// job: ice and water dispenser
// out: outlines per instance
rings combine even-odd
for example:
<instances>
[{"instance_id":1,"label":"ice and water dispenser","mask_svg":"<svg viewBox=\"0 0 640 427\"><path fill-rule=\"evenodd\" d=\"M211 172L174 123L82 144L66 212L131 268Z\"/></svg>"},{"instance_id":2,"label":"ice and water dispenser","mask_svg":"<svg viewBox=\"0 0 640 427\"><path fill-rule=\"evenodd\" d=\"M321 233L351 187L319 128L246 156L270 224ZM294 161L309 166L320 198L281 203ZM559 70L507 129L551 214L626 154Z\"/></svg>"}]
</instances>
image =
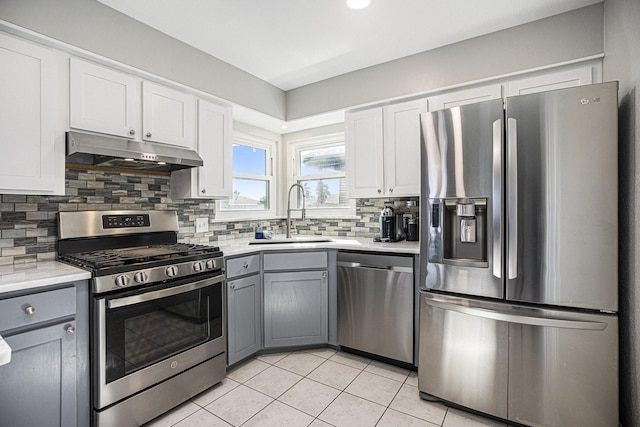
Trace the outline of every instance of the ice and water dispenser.
<instances>
[{"instance_id":1,"label":"ice and water dispenser","mask_svg":"<svg viewBox=\"0 0 640 427\"><path fill-rule=\"evenodd\" d=\"M487 267L488 263L487 198L449 198L445 199L429 199L430 216L429 262L459 265L464 266Z\"/></svg>"}]
</instances>

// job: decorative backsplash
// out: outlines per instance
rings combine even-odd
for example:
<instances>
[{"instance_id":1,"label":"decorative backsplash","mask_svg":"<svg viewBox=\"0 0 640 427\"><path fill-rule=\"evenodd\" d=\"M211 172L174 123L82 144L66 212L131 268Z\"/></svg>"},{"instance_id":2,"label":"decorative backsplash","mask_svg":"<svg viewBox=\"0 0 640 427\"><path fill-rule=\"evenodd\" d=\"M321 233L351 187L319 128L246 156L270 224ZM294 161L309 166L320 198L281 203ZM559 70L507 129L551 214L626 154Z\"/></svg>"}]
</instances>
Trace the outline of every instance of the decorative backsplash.
<instances>
[{"instance_id":1,"label":"decorative backsplash","mask_svg":"<svg viewBox=\"0 0 640 427\"><path fill-rule=\"evenodd\" d=\"M285 219L215 222L215 203L211 201L189 200L174 200L170 198L170 177L156 175L72 169L66 169L66 194L62 196L20 195L0 195L0 265L20 264L57 259L57 213L61 211L110 210L177 210L179 225L179 241L202 244L231 239L252 237L256 227L272 231L277 234L284 233ZM410 198L376 199L358 199L356 203L356 218L340 219L319 219L295 220L294 225L299 234L362 237L373 237L379 232L378 217L384 205L394 205L399 213L404 211L407 200L418 201L417 197ZM195 233L195 222L196 218L209 218L209 232Z\"/></svg>"}]
</instances>

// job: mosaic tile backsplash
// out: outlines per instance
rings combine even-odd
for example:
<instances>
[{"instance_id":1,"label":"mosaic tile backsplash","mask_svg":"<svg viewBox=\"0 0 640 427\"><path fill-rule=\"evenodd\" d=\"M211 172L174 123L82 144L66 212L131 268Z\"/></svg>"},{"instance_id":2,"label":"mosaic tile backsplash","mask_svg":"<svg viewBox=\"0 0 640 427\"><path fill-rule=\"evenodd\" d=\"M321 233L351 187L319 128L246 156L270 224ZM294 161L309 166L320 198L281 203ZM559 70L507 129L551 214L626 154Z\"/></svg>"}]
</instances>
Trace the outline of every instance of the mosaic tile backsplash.
<instances>
[{"instance_id":1,"label":"mosaic tile backsplash","mask_svg":"<svg viewBox=\"0 0 640 427\"><path fill-rule=\"evenodd\" d=\"M252 237L256 227L272 231L277 234L284 233L285 219L215 222L215 203L211 201L189 200L174 200L170 198L170 180L168 176L72 169L66 169L66 194L62 196L16 195L0 195L0 265L20 264L57 259L57 213L61 211L110 210L177 210L180 230L178 238L182 242L209 244L223 240ZM416 197L412 198L374 199L358 199L356 203L356 218L294 221L294 226L299 234L362 237L372 237L379 233L378 216L384 205L394 205L401 213L409 200L418 201ZM195 233L195 222L196 218L209 218L209 232Z\"/></svg>"}]
</instances>

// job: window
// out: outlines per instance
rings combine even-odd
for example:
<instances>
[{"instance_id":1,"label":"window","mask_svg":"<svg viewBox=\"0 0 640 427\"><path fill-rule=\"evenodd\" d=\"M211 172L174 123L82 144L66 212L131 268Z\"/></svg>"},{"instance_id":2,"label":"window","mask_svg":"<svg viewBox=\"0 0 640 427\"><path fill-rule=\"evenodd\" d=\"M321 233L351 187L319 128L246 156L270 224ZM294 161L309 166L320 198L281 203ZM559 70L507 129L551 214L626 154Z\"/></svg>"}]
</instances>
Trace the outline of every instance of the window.
<instances>
[{"instance_id":1,"label":"window","mask_svg":"<svg viewBox=\"0 0 640 427\"><path fill-rule=\"evenodd\" d=\"M232 176L233 195L231 199L217 201L217 218L262 218L275 216L275 185L273 175L275 151L275 142L262 138L238 133L234 133L232 157Z\"/></svg>"},{"instance_id":2,"label":"window","mask_svg":"<svg viewBox=\"0 0 640 427\"><path fill-rule=\"evenodd\" d=\"M290 184L299 183L305 190L307 215L314 217L321 217L350 216L355 214L355 202L346 197L345 168L345 148L344 133L339 133L290 143L290 152L293 158L292 179ZM301 207L301 195L298 194L298 207Z\"/></svg>"}]
</instances>

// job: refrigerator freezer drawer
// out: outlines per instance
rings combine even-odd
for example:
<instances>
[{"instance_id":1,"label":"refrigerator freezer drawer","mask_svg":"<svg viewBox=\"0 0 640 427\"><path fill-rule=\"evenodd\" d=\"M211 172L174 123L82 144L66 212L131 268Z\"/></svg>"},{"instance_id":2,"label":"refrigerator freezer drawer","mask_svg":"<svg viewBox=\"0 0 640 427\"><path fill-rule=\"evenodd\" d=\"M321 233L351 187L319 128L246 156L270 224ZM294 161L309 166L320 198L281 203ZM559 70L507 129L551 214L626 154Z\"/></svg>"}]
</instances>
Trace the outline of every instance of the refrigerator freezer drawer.
<instances>
[{"instance_id":1,"label":"refrigerator freezer drawer","mask_svg":"<svg viewBox=\"0 0 640 427\"><path fill-rule=\"evenodd\" d=\"M530 426L618 426L618 321L615 315L593 314L562 310L550 310L425 293L421 293L421 308L419 372L419 387L421 391L472 409Z\"/></svg>"}]
</instances>

